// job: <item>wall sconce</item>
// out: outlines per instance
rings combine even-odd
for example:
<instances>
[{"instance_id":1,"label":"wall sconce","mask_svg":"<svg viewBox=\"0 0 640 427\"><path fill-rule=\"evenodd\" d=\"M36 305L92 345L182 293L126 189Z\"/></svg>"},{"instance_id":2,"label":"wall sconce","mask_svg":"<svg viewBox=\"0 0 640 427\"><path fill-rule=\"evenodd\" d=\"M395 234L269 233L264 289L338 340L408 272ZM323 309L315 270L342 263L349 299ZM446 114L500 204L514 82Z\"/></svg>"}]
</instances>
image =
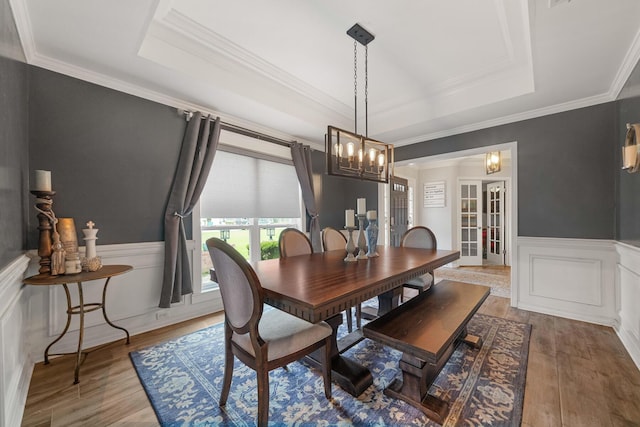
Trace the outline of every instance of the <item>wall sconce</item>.
<instances>
[{"instance_id":1,"label":"wall sconce","mask_svg":"<svg viewBox=\"0 0 640 427\"><path fill-rule=\"evenodd\" d=\"M622 169L627 171L629 173L636 173L640 168L640 146L637 141L637 137L640 132L640 123L635 124L627 124L627 132L624 145L622 148L622 162L623 164Z\"/></svg>"},{"instance_id":2,"label":"wall sconce","mask_svg":"<svg viewBox=\"0 0 640 427\"><path fill-rule=\"evenodd\" d=\"M486 174L492 174L501 171L501 151L491 152L486 153L485 159L486 163Z\"/></svg>"}]
</instances>

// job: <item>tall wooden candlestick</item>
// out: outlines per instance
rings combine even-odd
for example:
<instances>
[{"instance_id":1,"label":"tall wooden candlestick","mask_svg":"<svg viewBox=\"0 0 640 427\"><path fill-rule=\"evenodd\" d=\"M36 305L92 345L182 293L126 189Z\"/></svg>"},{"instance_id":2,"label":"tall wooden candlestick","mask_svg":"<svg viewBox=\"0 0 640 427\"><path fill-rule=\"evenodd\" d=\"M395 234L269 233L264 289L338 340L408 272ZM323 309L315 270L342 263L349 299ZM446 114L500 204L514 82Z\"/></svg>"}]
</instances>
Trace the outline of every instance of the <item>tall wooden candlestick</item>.
<instances>
[{"instance_id":1,"label":"tall wooden candlestick","mask_svg":"<svg viewBox=\"0 0 640 427\"><path fill-rule=\"evenodd\" d=\"M39 212L37 215L39 222L38 230L40 231L39 236L38 255L40 258L40 265L39 274L51 274L52 236L52 222L51 224L53 197L56 191L50 191L32 190L31 193L36 196L36 207Z\"/></svg>"}]
</instances>

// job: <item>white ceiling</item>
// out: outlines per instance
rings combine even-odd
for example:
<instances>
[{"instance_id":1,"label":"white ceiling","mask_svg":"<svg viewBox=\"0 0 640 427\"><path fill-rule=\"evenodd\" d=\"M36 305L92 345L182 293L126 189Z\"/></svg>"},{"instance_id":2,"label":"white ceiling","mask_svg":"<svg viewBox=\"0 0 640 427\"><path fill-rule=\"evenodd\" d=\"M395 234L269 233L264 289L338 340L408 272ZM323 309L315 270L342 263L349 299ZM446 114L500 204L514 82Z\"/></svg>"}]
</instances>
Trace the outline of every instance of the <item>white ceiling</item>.
<instances>
[{"instance_id":1,"label":"white ceiling","mask_svg":"<svg viewBox=\"0 0 640 427\"><path fill-rule=\"evenodd\" d=\"M640 0L305 0L108 0L9 0L28 63L180 108L205 110L220 115L223 120L277 136L322 145L328 124L350 130L354 129L354 99L353 40L345 32L357 22L375 35L368 52L369 136L397 146L614 100L640 57ZM364 134L364 48L358 44L359 59L358 132Z\"/></svg>"}]
</instances>

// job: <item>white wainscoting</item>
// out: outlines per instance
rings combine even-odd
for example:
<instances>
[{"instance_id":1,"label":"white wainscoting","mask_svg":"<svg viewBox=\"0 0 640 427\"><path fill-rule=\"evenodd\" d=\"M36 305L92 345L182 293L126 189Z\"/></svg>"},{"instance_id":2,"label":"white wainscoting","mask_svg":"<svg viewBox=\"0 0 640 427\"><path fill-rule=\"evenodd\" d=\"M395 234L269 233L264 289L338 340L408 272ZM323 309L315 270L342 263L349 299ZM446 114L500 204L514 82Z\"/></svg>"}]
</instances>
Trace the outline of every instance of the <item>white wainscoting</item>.
<instances>
[{"instance_id":1,"label":"white wainscoting","mask_svg":"<svg viewBox=\"0 0 640 427\"><path fill-rule=\"evenodd\" d=\"M114 276L109 283L106 301L107 314L112 322L127 329L135 342L135 335L190 319L222 310L222 302L218 290L195 296L189 295L185 296L182 302L174 304L168 309L158 308L161 287L164 255L164 242L159 242L111 245L98 245L97 251L104 264L125 264L133 266L133 270L122 275ZM43 352L46 347L63 329L66 322L66 298L63 286L36 287L32 286L29 308L29 321L32 328L29 334L30 340L31 356L37 362L43 361ZM100 310L86 314L83 348L87 348L125 338L124 333L107 325ZM50 351L54 353L73 352L77 349L79 316L73 316L69 330L62 340L55 344ZM83 283L84 303L101 302L104 279ZM71 294L72 304L77 305L78 286L72 281L68 285ZM33 261L31 273L35 273L37 266ZM192 255L194 246L192 242L189 247ZM74 373L70 372L70 382Z\"/></svg>"},{"instance_id":2,"label":"white wainscoting","mask_svg":"<svg viewBox=\"0 0 640 427\"><path fill-rule=\"evenodd\" d=\"M618 255L617 305L620 320L616 325L616 330L621 340L630 354L636 365L640 370L640 257L640 248L622 243L617 243L616 248Z\"/></svg>"},{"instance_id":3,"label":"white wainscoting","mask_svg":"<svg viewBox=\"0 0 640 427\"><path fill-rule=\"evenodd\" d=\"M605 240L544 238L519 237L517 257L517 308L610 326L617 324L616 295L616 254L614 241Z\"/></svg>"},{"instance_id":4,"label":"white wainscoting","mask_svg":"<svg viewBox=\"0 0 640 427\"><path fill-rule=\"evenodd\" d=\"M34 364L30 356L26 337L28 333L27 318L28 293L22 281L30 259L24 255L17 258L0 271L0 415L0 427L11 427L20 425Z\"/></svg>"},{"instance_id":5,"label":"white wainscoting","mask_svg":"<svg viewBox=\"0 0 640 427\"><path fill-rule=\"evenodd\" d=\"M516 272L517 299L516 305L523 309L616 327L617 332L636 364L640 367L640 311L636 308L640 297L640 249L614 241L519 237ZM62 331L66 318L64 293L61 287L22 286L22 276L37 273L37 256L29 263L28 256L21 256L0 272L0 342L2 353L0 360L1 404L0 427L19 425L25 403L34 362L42 361L44 348ZM163 242L97 246L104 264L128 264L134 267L133 271L113 278L109 285L106 311L113 322L128 329L134 342L136 334L222 310L219 292L184 297L184 301L166 309L158 309L164 251ZM124 338L122 332L106 326L99 312L87 314L84 344L85 348ZM77 323L72 323L72 330L53 348L52 352L75 351L78 336ZM101 297L102 283L83 283L86 303ZM77 286L70 284L72 299L77 302ZM69 371L69 382L73 381L73 372Z\"/></svg>"}]
</instances>

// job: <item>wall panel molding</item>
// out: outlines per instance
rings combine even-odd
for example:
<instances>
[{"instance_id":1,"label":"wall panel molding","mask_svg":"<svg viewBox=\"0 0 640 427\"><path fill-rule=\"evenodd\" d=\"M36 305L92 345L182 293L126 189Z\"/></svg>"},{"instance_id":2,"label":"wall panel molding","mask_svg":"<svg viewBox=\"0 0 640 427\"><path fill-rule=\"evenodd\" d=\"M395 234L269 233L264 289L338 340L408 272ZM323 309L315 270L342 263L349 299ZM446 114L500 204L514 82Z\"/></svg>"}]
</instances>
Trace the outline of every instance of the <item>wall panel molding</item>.
<instances>
[{"instance_id":1,"label":"wall panel molding","mask_svg":"<svg viewBox=\"0 0 640 427\"><path fill-rule=\"evenodd\" d=\"M616 247L618 258L617 268L616 295L616 306L619 317L615 327L618 334L625 347L630 354L636 365L640 370L640 311L637 306L640 301L640 248L617 242Z\"/></svg>"},{"instance_id":2,"label":"wall panel molding","mask_svg":"<svg viewBox=\"0 0 640 427\"><path fill-rule=\"evenodd\" d=\"M519 237L517 247L518 270L517 275L517 308L610 326L614 326L617 321L616 307L615 264L616 258L613 240L545 238Z\"/></svg>"},{"instance_id":3,"label":"wall panel molding","mask_svg":"<svg viewBox=\"0 0 640 427\"><path fill-rule=\"evenodd\" d=\"M29 330L27 321L28 289L21 283L29 264L29 257L22 255L15 259L0 271L0 415L0 427L20 426L34 364L33 360L29 355L27 337Z\"/></svg>"},{"instance_id":4,"label":"wall panel molding","mask_svg":"<svg viewBox=\"0 0 640 427\"><path fill-rule=\"evenodd\" d=\"M103 264L125 264L133 266L133 271L114 277L109 282L106 301L106 311L112 322L127 329L135 342L135 335L222 310L222 303L219 291L214 291L199 295L186 295L181 302L172 304L171 308L165 309L158 308L162 279L164 252L164 241L126 244L98 245L97 252L102 258ZM62 286L34 287L30 301L29 322L36 327L30 335L31 357L38 362L43 360L43 352L47 345L61 333L66 322L66 297ZM99 311L86 314L83 348L88 348L124 339L124 333L107 325ZM69 330L62 340L55 344L50 351L55 353L74 352L77 346L79 331L79 316L73 316ZM84 303L101 302L104 279L83 283ZM68 285L73 305L77 305L77 285L70 276ZM188 249L191 257L195 249L194 242L188 242ZM80 253L84 253L84 248L80 247Z\"/></svg>"}]
</instances>

